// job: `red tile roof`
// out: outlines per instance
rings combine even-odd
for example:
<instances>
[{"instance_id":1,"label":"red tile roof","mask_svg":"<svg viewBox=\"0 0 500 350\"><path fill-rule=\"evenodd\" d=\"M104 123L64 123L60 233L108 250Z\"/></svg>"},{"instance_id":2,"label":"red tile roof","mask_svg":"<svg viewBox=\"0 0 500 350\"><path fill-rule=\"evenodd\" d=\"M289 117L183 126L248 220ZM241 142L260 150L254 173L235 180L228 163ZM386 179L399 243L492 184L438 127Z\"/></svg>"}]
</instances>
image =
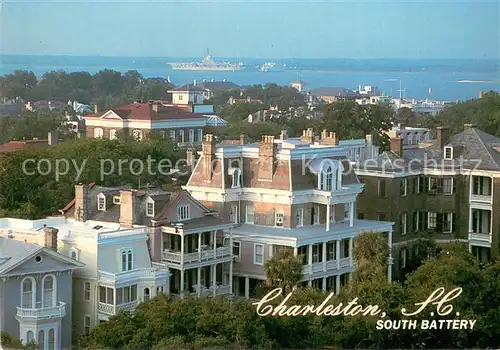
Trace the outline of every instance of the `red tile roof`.
<instances>
[{"instance_id":1,"label":"red tile roof","mask_svg":"<svg viewBox=\"0 0 500 350\"><path fill-rule=\"evenodd\" d=\"M149 120L153 121L158 120L164 120L194 118L204 118L203 114L196 113L192 113L189 106L171 105L161 104L158 113L153 108L153 104L147 103L133 103L130 104L111 109L116 114L122 119L133 120ZM109 110L101 113L85 115L85 118L91 118L98 119L110 111Z\"/></svg>"},{"instance_id":2,"label":"red tile roof","mask_svg":"<svg viewBox=\"0 0 500 350\"><path fill-rule=\"evenodd\" d=\"M46 140L38 140L35 139L31 140L11 141L5 144L1 145L0 146L0 154L3 154L17 151L21 150L25 148L43 148L48 146L48 141Z\"/></svg>"}]
</instances>

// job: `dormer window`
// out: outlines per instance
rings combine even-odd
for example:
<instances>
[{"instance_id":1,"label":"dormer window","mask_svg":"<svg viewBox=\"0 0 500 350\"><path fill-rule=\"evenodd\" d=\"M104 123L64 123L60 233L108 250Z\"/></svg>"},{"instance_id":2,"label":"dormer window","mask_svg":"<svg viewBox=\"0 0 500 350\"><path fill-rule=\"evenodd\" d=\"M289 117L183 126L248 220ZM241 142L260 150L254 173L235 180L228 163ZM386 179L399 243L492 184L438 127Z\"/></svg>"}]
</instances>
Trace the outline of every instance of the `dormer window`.
<instances>
[{"instance_id":1,"label":"dormer window","mask_svg":"<svg viewBox=\"0 0 500 350\"><path fill-rule=\"evenodd\" d=\"M338 162L334 162L330 160L323 160L321 170L318 174L318 189L326 191L336 191L341 189L342 183L341 170L342 172L342 165Z\"/></svg>"},{"instance_id":2,"label":"dormer window","mask_svg":"<svg viewBox=\"0 0 500 350\"><path fill-rule=\"evenodd\" d=\"M177 207L177 218L179 221L184 220L188 220L190 217L189 209L189 205L180 205L178 206Z\"/></svg>"},{"instance_id":3,"label":"dormer window","mask_svg":"<svg viewBox=\"0 0 500 350\"><path fill-rule=\"evenodd\" d=\"M447 147L444 147L444 158L445 160L449 160L453 159L453 147L449 146L445 146Z\"/></svg>"},{"instance_id":4,"label":"dormer window","mask_svg":"<svg viewBox=\"0 0 500 350\"><path fill-rule=\"evenodd\" d=\"M146 204L146 216L149 217L154 217L155 213L154 202L151 200L149 200Z\"/></svg>"},{"instance_id":5,"label":"dormer window","mask_svg":"<svg viewBox=\"0 0 500 350\"><path fill-rule=\"evenodd\" d=\"M105 211L106 209L106 198L104 194L100 193L98 196L97 201L98 199L98 210L101 211Z\"/></svg>"},{"instance_id":6,"label":"dormer window","mask_svg":"<svg viewBox=\"0 0 500 350\"><path fill-rule=\"evenodd\" d=\"M230 168L229 171L229 173L232 177L232 188L237 188L241 187L241 170L238 168Z\"/></svg>"},{"instance_id":7,"label":"dormer window","mask_svg":"<svg viewBox=\"0 0 500 350\"><path fill-rule=\"evenodd\" d=\"M113 199L113 204L118 204L122 203L120 201L120 197L118 196L114 196Z\"/></svg>"}]
</instances>

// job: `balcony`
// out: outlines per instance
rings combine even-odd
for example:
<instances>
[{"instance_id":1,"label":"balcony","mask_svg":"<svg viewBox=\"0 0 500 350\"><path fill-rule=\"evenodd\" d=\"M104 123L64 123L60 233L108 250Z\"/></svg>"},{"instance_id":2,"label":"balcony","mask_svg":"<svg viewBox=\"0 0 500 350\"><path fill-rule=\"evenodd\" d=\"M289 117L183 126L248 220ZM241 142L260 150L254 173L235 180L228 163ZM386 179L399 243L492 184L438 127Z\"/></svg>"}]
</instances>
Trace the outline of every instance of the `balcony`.
<instances>
[{"instance_id":1,"label":"balcony","mask_svg":"<svg viewBox=\"0 0 500 350\"><path fill-rule=\"evenodd\" d=\"M193 285L195 292L191 293L192 296L197 296L198 294L198 289L201 288L200 292L200 296L203 297L209 297L214 295L214 290L212 285L208 289L204 286ZM215 292L215 296L220 296L227 295L231 294L231 289L229 285L216 285Z\"/></svg>"},{"instance_id":2,"label":"balcony","mask_svg":"<svg viewBox=\"0 0 500 350\"><path fill-rule=\"evenodd\" d=\"M310 202L320 204L333 204L349 202L355 200L356 196L362 191L362 187L356 186L343 186L341 189L332 191L321 190L319 189L301 190L293 192L293 197L297 199L305 196Z\"/></svg>"},{"instance_id":3,"label":"balcony","mask_svg":"<svg viewBox=\"0 0 500 350\"><path fill-rule=\"evenodd\" d=\"M118 305L113 305L100 302L98 304L98 312L99 312L106 315L111 316L118 314L121 311L134 311L138 303L137 299L136 301L134 301Z\"/></svg>"},{"instance_id":4,"label":"balcony","mask_svg":"<svg viewBox=\"0 0 500 350\"><path fill-rule=\"evenodd\" d=\"M470 233L469 234L469 240L471 241L482 242L491 244L491 234L489 233L482 233L472 232Z\"/></svg>"},{"instance_id":5,"label":"balcony","mask_svg":"<svg viewBox=\"0 0 500 350\"><path fill-rule=\"evenodd\" d=\"M197 252L187 253L182 254L181 252L177 252L166 250L162 253L162 261L170 263L182 265L183 264L188 264L201 262L223 258L231 257L232 255L231 247L226 246L213 249L203 249Z\"/></svg>"},{"instance_id":6,"label":"balcony","mask_svg":"<svg viewBox=\"0 0 500 350\"><path fill-rule=\"evenodd\" d=\"M53 307L25 308L17 307L16 319L20 320L44 320L54 318L63 318L66 314L66 304L63 302L59 302L59 305ZM39 304L41 307L41 303L37 303L37 307Z\"/></svg>"},{"instance_id":7,"label":"balcony","mask_svg":"<svg viewBox=\"0 0 500 350\"><path fill-rule=\"evenodd\" d=\"M472 194L471 197L471 202L484 203L488 204L492 204L493 202L493 197L490 195L484 195L476 194Z\"/></svg>"},{"instance_id":8,"label":"balcony","mask_svg":"<svg viewBox=\"0 0 500 350\"><path fill-rule=\"evenodd\" d=\"M339 260L327 260L326 263L326 272L331 271L337 270L339 268L343 268L351 266L351 260L348 256L348 258L342 258L338 261ZM321 272L324 272L323 266L323 262L319 262L309 265L305 265L303 268L303 274L306 275L313 274Z\"/></svg>"},{"instance_id":9,"label":"balcony","mask_svg":"<svg viewBox=\"0 0 500 350\"><path fill-rule=\"evenodd\" d=\"M137 281L145 279L150 280L152 279L156 281L163 282L159 284L165 284L165 282L170 276L167 268L162 266L154 266L147 268L140 268L129 271L126 271L118 273L112 273L104 271L98 271L99 283L104 284L112 285L116 286L129 284Z\"/></svg>"}]
</instances>

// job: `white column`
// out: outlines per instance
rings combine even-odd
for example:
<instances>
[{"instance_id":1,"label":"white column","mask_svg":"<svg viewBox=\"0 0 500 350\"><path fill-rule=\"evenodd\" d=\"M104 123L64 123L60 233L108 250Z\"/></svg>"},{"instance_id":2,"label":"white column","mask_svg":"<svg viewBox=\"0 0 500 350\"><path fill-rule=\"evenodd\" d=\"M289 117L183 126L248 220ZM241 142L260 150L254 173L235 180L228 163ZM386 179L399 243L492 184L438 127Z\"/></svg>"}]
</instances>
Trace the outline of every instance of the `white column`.
<instances>
[{"instance_id":1,"label":"white column","mask_svg":"<svg viewBox=\"0 0 500 350\"><path fill-rule=\"evenodd\" d=\"M273 246L271 243L269 246L269 259L272 259L273 257Z\"/></svg>"},{"instance_id":2,"label":"white column","mask_svg":"<svg viewBox=\"0 0 500 350\"><path fill-rule=\"evenodd\" d=\"M326 260L327 257L326 250L327 243L325 242L323 242L322 247L322 258L323 266L323 270L325 273L327 269Z\"/></svg>"},{"instance_id":3,"label":"white column","mask_svg":"<svg viewBox=\"0 0 500 350\"><path fill-rule=\"evenodd\" d=\"M198 232L198 260L201 261L201 256L202 252L201 245L202 240L201 239L202 235L201 231L199 234Z\"/></svg>"},{"instance_id":4,"label":"white column","mask_svg":"<svg viewBox=\"0 0 500 350\"><path fill-rule=\"evenodd\" d=\"M312 280L309 280L308 282L308 286L311 287L312 287Z\"/></svg>"},{"instance_id":5,"label":"white column","mask_svg":"<svg viewBox=\"0 0 500 350\"><path fill-rule=\"evenodd\" d=\"M216 268L217 264L213 264L215 265L212 265L213 277L213 282L212 280L213 286L213 295L215 298L216 294L216 286L217 288L216 281Z\"/></svg>"},{"instance_id":6,"label":"white column","mask_svg":"<svg viewBox=\"0 0 500 350\"><path fill-rule=\"evenodd\" d=\"M185 279L184 272L185 272L182 268L180 271L180 294L182 299L184 296L184 277Z\"/></svg>"},{"instance_id":7,"label":"white column","mask_svg":"<svg viewBox=\"0 0 500 350\"><path fill-rule=\"evenodd\" d=\"M229 263L229 282L230 294L233 294L233 261L232 259Z\"/></svg>"},{"instance_id":8,"label":"white column","mask_svg":"<svg viewBox=\"0 0 500 350\"><path fill-rule=\"evenodd\" d=\"M335 278L336 276L336 283L335 290L335 294L339 294L340 292L340 275L336 275Z\"/></svg>"},{"instance_id":9,"label":"white column","mask_svg":"<svg viewBox=\"0 0 500 350\"><path fill-rule=\"evenodd\" d=\"M330 213L331 207L330 209L330 204L327 204L326 217L326 231L330 231Z\"/></svg>"},{"instance_id":10,"label":"white column","mask_svg":"<svg viewBox=\"0 0 500 350\"><path fill-rule=\"evenodd\" d=\"M199 266L197 269L197 283L198 287L197 296L200 297L201 295L201 269Z\"/></svg>"},{"instance_id":11,"label":"white column","mask_svg":"<svg viewBox=\"0 0 500 350\"><path fill-rule=\"evenodd\" d=\"M473 210L470 206L469 209L469 215L468 220L469 226L468 224L469 228L469 233L473 232L473 228L472 224L473 222L472 218L473 216L472 212L473 214Z\"/></svg>"},{"instance_id":12,"label":"white column","mask_svg":"<svg viewBox=\"0 0 500 350\"><path fill-rule=\"evenodd\" d=\"M217 256L216 255L216 237L217 231L212 231L213 233L213 252L214 250L213 254L213 256L215 260Z\"/></svg>"},{"instance_id":13,"label":"white column","mask_svg":"<svg viewBox=\"0 0 500 350\"><path fill-rule=\"evenodd\" d=\"M349 216L350 224L349 222L350 227L353 227L354 213L354 202L351 202L349 205Z\"/></svg>"},{"instance_id":14,"label":"white column","mask_svg":"<svg viewBox=\"0 0 500 350\"><path fill-rule=\"evenodd\" d=\"M311 243L308 247L308 265L309 273L312 274L312 249L313 245Z\"/></svg>"},{"instance_id":15,"label":"white column","mask_svg":"<svg viewBox=\"0 0 500 350\"><path fill-rule=\"evenodd\" d=\"M245 276L245 298L248 299L249 299L249 277L247 276Z\"/></svg>"},{"instance_id":16,"label":"white column","mask_svg":"<svg viewBox=\"0 0 500 350\"><path fill-rule=\"evenodd\" d=\"M392 267L393 263L392 250L392 228L388 233L388 248L389 246L388 253L388 281L392 281Z\"/></svg>"},{"instance_id":17,"label":"white column","mask_svg":"<svg viewBox=\"0 0 500 350\"><path fill-rule=\"evenodd\" d=\"M326 277L323 277L322 282L322 290L325 291L326 291L326 279L327 281Z\"/></svg>"},{"instance_id":18,"label":"white column","mask_svg":"<svg viewBox=\"0 0 500 350\"><path fill-rule=\"evenodd\" d=\"M298 247L294 247L293 250L294 248L294 256L296 257L298 254Z\"/></svg>"},{"instance_id":19,"label":"white column","mask_svg":"<svg viewBox=\"0 0 500 350\"><path fill-rule=\"evenodd\" d=\"M181 265L183 265L184 261L184 236L182 235L180 235L181 241L181 250L180 248L181 256Z\"/></svg>"},{"instance_id":20,"label":"white column","mask_svg":"<svg viewBox=\"0 0 500 350\"><path fill-rule=\"evenodd\" d=\"M340 269L340 240L336 240L336 255L337 269Z\"/></svg>"},{"instance_id":21,"label":"white column","mask_svg":"<svg viewBox=\"0 0 500 350\"><path fill-rule=\"evenodd\" d=\"M353 238L349 238L349 254L350 262L350 266L353 266Z\"/></svg>"}]
</instances>

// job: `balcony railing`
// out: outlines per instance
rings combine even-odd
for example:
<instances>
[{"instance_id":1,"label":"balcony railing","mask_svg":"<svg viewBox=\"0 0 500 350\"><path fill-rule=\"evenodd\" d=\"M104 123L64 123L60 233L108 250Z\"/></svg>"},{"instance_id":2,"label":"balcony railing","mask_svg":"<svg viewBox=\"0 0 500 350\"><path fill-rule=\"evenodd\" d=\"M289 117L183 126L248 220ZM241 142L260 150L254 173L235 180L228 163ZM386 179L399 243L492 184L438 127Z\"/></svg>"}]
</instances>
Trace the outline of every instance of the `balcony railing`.
<instances>
[{"instance_id":1,"label":"balcony railing","mask_svg":"<svg viewBox=\"0 0 500 350\"><path fill-rule=\"evenodd\" d=\"M118 312L123 311L134 311L138 303L137 299L136 301L134 301L118 305L113 305L100 302L98 304L98 311L101 313L111 316L116 315Z\"/></svg>"},{"instance_id":2,"label":"balcony railing","mask_svg":"<svg viewBox=\"0 0 500 350\"><path fill-rule=\"evenodd\" d=\"M230 286L228 285L217 285L215 289L215 295L218 296L227 295L231 293ZM202 297L213 296L214 294L214 290L212 285L208 288L204 287L206 286L201 286L200 295ZM193 285L195 292L191 293L191 295L196 296L198 295L198 288L200 288L196 285Z\"/></svg>"},{"instance_id":3,"label":"balcony railing","mask_svg":"<svg viewBox=\"0 0 500 350\"><path fill-rule=\"evenodd\" d=\"M186 264L204 261L220 258L231 256L231 247L225 246L214 249L209 249L199 251L201 252L184 253L182 257L182 252L175 252L167 250L163 252L162 257L162 261L178 264L182 263Z\"/></svg>"},{"instance_id":4,"label":"balcony railing","mask_svg":"<svg viewBox=\"0 0 500 350\"><path fill-rule=\"evenodd\" d=\"M168 270L162 266L153 266L155 267L144 268L140 268L129 271L120 272L115 274L110 272L104 271L98 271L99 277L99 281L105 283L115 283L121 280L137 279L146 278L168 278L169 274Z\"/></svg>"},{"instance_id":5,"label":"balcony railing","mask_svg":"<svg viewBox=\"0 0 500 350\"><path fill-rule=\"evenodd\" d=\"M52 307L29 308L25 308L17 307L17 311L16 316L23 319L30 319L37 320L55 318L63 318L66 314L66 307L65 309L66 304L63 302L59 302L59 305Z\"/></svg>"},{"instance_id":6,"label":"balcony railing","mask_svg":"<svg viewBox=\"0 0 500 350\"><path fill-rule=\"evenodd\" d=\"M487 233L476 233L472 232L470 233L469 234L469 239L471 240L485 242L491 243L491 234Z\"/></svg>"},{"instance_id":7,"label":"balcony railing","mask_svg":"<svg viewBox=\"0 0 500 350\"><path fill-rule=\"evenodd\" d=\"M472 202L476 202L492 204L492 196L490 195L486 195L472 194L471 196L471 200Z\"/></svg>"},{"instance_id":8,"label":"balcony railing","mask_svg":"<svg viewBox=\"0 0 500 350\"><path fill-rule=\"evenodd\" d=\"M347 257L349 258L342 258L339 260L327 260L326 263L326 271L329 271L338 269L338 267L342 268L351 266L351 258ZM323 262L317 262L310 265L305 265L303 268L303 273L306 275L324 271L324 267Z\"/></svg>"}]
</instances>

